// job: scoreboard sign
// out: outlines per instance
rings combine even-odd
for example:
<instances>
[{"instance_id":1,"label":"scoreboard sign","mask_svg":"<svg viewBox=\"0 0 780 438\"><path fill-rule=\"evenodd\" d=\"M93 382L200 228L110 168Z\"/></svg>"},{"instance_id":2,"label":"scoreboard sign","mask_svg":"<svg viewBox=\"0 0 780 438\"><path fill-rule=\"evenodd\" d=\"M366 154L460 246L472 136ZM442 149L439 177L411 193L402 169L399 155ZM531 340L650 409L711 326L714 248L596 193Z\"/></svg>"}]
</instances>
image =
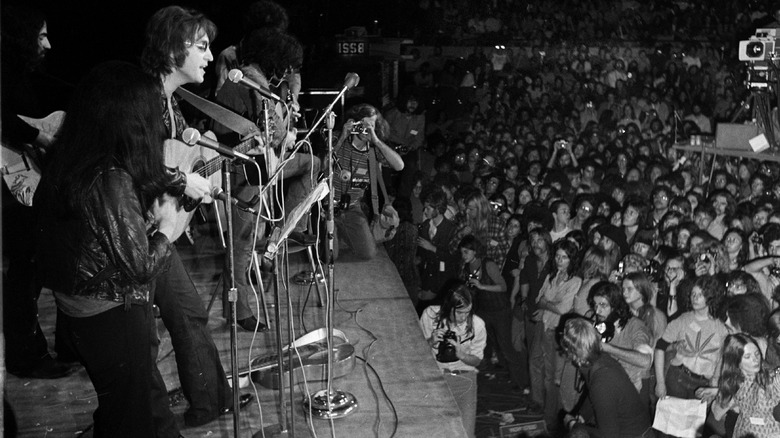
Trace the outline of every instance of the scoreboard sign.
<instances>
[{"instance_id":1,"label":"scoreboard sign","mask_svg":"<svg viewBox=\"0 0 780 438\"><path fill-rule=\"evenodd\" d=\"M363 38L342 38L337 40L337 51L338 55L346 57L368 56L369 50L369 44L367 39Z\"/></svg>"}]
</instances>

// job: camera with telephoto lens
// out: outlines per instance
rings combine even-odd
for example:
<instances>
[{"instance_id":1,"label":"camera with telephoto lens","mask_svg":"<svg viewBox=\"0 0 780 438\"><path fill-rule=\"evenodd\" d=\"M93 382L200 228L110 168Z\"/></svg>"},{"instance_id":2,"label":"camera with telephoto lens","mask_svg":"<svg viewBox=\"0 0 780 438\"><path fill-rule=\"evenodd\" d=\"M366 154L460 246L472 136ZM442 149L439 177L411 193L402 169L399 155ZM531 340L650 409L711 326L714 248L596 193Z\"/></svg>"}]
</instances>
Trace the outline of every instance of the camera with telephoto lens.
<instances>
[{"instance_id":1,"label":"camera with telephoto lens","mask_svg":"<svg viewBox=\"0 0 780 438\"><path fill-rule=\"evenodd\" d=\"M455 347L448 342L446 342L450 339L457 341L457 336L452 330L447 330L444 334L438 346L438 352L435 359L439 362L446 363L455 362L458 360Z\"/></svg>"}]
</instances>

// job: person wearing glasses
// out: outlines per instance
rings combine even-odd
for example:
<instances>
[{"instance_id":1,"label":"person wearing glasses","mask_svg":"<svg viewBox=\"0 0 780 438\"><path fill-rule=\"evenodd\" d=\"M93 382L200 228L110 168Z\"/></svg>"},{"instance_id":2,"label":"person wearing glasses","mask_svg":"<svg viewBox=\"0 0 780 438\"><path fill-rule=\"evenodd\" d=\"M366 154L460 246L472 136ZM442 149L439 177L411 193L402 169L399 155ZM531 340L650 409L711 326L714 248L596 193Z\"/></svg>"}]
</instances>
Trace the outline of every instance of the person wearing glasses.
<instances>
[{"instance_id":1,"label":"person wearing glasses","mask_svg":"<svg viewBox=\"0 0 780 438\"><path fill-rule=\"evenodd\" d=\"M208 315L199 294L174 246L169 269L156 279L153 291L153 301L158 306L162 320L170 334L175 354L178 374L184 396L190 405L184 416L186 426L199 426L210 422L233 409L232 394L215 344L208 328ZM204 81L206 68L213 59L210 45L217 32L215 24L200 12L176 6L168 6L157 11L147 23L144 48L141 57L141 65L146 73L159 80L162 117L168 139L179 138L187 125L173 93L178 87L190 83L200 84ZM209 181L195 173L187 173L183 193L191 199L208 201L211 188ZM152 357L156 358L160 340L152 340ZM249 393L241 398L242 406L253 399Z\"/></svg>"},{"instance_id":2,"label":"person wearing glasses","mask_svg":"<svg viewBox=\"0 0 780 438\"><path fill-rule=\"evenodd\" d=\"M433 305L426 308L420 319L421 330L454 397L460 411L463 424L469 437L475 437L477 398L477 367L482 360L487 340L487 334L484 321L475 314L470 287L465 283L456 281L449 287L441 305Z\"/></svg>"},{"instance_id":3,"label":"person wearing glasses","mask_svg":"<svg viewBox=\"0 0 780 438\"><path fill-rule=\"evenodd\" d=\"M595 205L597 204L594 196L590 194L583 194L576 197L574 203L575 208L571 215L572 217L569 222L569 227L574 230L580 230L587 220L596 213Z\"/></svg>"},{"instance_id":4,"label":"person wearing glasses","mask_svg":"<svg viewBox=\"0 0 780 438\"><path fill-rule=\"evenodd\" d=\"M270 145L278 159L287 160L274 191L270 191L269 197L283 200L283 212L286 218L313 190L315 179L320 173L320 158L301 150L290 156L295 141L296 131L292 126L294 107L278 104L239 84L227 80L216 97L217 102L250 120L264 121L263 107L267 104L270 129ZM253 31L242 39L241 50L243 65L239 68L246 78L280 95L283 88L278 78L287 77L286 72L297 71L303 61L303 48L295 37L272 28L264 28ZM242 274L251 269L253 248L257 247L254 241L264 239L265 221L258 222L256 216L233 205L234 232L233 237L235 267L242 275L237 275L235 280L238 296L236 315L238 325L246 331L254 331L258 323L248 299L253 294L248 275ZM255 181L251 183L240 165L235 167L231 181L234 197L251 205L258 212L265 201L260 198L261 188ZM214 129L224 144L237 144L243 142L240 137L219 123L215 123ZM261 135L261 141L246 153L256 159L263 168L269 161L264 154L265 135ZM300 233L307 231L309 224L309 214L304 214L296 223L294 231ZM229 304L227 299L230 282L223 282L223 315L227 320ZM282 214L282 208L277 208L277 216Z\"/></svg>"}]
</instances>

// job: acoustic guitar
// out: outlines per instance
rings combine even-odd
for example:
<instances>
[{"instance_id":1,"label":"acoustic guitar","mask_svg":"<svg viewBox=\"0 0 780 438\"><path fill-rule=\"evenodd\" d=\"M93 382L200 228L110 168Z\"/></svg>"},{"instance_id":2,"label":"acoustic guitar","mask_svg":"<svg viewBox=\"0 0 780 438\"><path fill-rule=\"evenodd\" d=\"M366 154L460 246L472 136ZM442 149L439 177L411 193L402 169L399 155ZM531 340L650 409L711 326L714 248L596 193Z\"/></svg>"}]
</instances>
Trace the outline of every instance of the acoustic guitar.
<instances>
[{"instance_id":1,"label":"acoustic guitar","mask_svg":"<svg viewBox=\"0 0 780 438\"><path fill-rule=\"evenodd\" d=\"M33 196L41 177L41 172L31 145L23 145L19 148L3 143L0 146L0 157L2 161L0 169L4 181L16 200L25 206L32 206ZM20 115L18 117L34 128L55 137L60 128L65 116L65 111L56 111L41 119L36 119Z\"/></svg>"},{"instance_id":2,"label":"acoustic guitar","mask_svg":"<svg viewBox=\"0 0 780 438\"><path fill-rule=\"evenodd\" d=\"M300 383L304 379L309 382L327 380L328 349L327 344L327 331L323 327L298 338L292 345L283 347L283 368L282 381L284 386L288 385L290 374L288 363L287 352L293 346L293 369L295 381ZM332 349L333 353L332 370L332 377L337 378L347 375L353 370L355 363L355 349L347 340L345 334L339 330L334 330ZM250 368L239 375L245 375L250 374L253 381L267 388L278 389L279 375L278 358L275 354L253 359L250 364Z\"/></svg>"}]
</instances>

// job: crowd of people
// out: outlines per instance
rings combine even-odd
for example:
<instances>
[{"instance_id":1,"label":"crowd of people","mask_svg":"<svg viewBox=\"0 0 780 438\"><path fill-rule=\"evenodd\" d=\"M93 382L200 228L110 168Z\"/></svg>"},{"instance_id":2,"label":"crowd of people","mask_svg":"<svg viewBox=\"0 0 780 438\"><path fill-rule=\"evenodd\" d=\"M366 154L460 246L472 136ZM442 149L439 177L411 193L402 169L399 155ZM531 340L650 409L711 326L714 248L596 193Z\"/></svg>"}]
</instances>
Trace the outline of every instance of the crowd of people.
<instances>
[{"instance_id":1,"label":"crowd of people","mask_svg":"<svg viewBox=\"0 0 780 438\"><path fill-rule=\"evenodd\" d=\"M457 402L468 434L474 435L477 373L494 362L506 367L515 390L531 397L552 433L570 431L573 436L650 436L655 402L667 396L708 401L711 415L707 430L725 436L776 436L780 431L780 382L773 371L780 366L780 179L780 165L756 156L732 158L682 152L672 146L695 135L712 135L719 123L751 118L759 108L739 104L749 93L734 49L715 44L598 46L564 44L575 33L583 39L657 40L661 35L690 39L719 32L733 38L761 17L722 1L707 7L628 2L613 10L606 1L566 2L565 13L550 13L546 2L529 2L523 13L510 2L492 1L466 21L458 2L421 2L419 6L453 29L450 35L481 34L538 41L524 50L475 48L467 57L448 59L438 46L430 57L407 60L404 92L395 106L382 111L364 102L349 109L332 156L299 155L280 178L289 182L285 212L302 202L323 162L340 173L333 204L321 209L334 211L335 258L340 241L359 259L373 259L382 240L420 317L420 327ZM149 19L141 67L120 63L100 64L76 89L59 138L20 124L13 115L29 112L42 116L30 78L50 46L43 16L24 21L24 44L10 47L20 55L3 65L3 111L6 141L35 144L49 160L35 198L26 205L4 188L4 236L27 230L13 239L6 282L21 292L4 295L7 313L18 312L6 324L8 370L21 376L56 378L72 373L76 360L85 366L100 397L95 417L95 436L179 436L179 430L167 404L165 387L155 366L159 339L153 334L152 302L171 334L184 395L189 403L184 424L198 427L252 401L245 395L236 406L207 325L208 316L172 242L183 233L189 216L178 207L187 198L208 202L215 193L201 174L173 169L161 157L164 140L178 138L188 125L173 93L181 85L203 83L217 26L197 11L172 6L161 9ZM288 82L296 112L303 49L286 31L288 20L280 6L263 0L250 8L244 38L218 56L216 100L242 114L258 115L258 96L224 79L233 66L260 85ZM50 356L37 322L35 302L42 286L52 289L58 305L57 358ZM377 238L371 217L379 214L377 178L388 186L384 201L393 205L400 221L393 233ZM251 282L242 277L238 289L237 324L248 331L261 326L248 304ZM248 250L264 233L234 205L239 227L234 246ZM267 139L284 152L295 133L281 128ZM252 198L258 187L237 179L237 190ZM314 231L305 217L295 231ZM23 237L38 241L37 249L24 248ZM127 333L120 342L104 334ZM249 266L249 251L238 262Z\"/></svg>"},{"instance_id":2,"label":"crowd of people","mask_svg":"<svg viewBox=\"0 0 780 438\"><path fill-rule=\"evenodd\" d=\"M650 436L656 401L667 396L709 402L706 432L723 436L776 436L780 431L776 370L780 339L780 165L752 154L732 158L685 152L673 146L699 136L713 136L719 123L748 121L757 114L738 103L752 92L742 80L746 65L717 47L693 45L684 50L658 51L653 48L574 47L575 57L542 56L530 49L520 56L500 47L489 53L476 47L468 57L448 59L439 49L426 59L412 59L405 94L394 111L425 119L426 142L404 155L405 171L390 178L402 224L395 239L386 245L423 320L429 306L449 301L454 282L471 290L475 317L484 325L488 339L478 371L497 363L509 370L514 390L530 395L553 433L568 431L577 436ZM584 390L572 383L584 378ZM447 343L440 335L428 340ZM418 105L405 106L410 97Z\"/></svg>"},{"instance_id":3,"label":"crowd of people","mask_svg":"<svg viewBox=\"0 0 780 438\"><path fill-rule=\"evenodd\" d=\"M754 21L767 17L766 10L759 1L740 4L726 1L700 2L678 2L658 0L643 2L629 0L617 2L599 0L554 2L539 0L524 2L520 8L516 2L501 0L479 3L468 2L464 0L448 0L438 1L422 0L417 3L416 19L401 28L419 41L430 44L461 44L479 41L486 43L511 40L536 41L583 41L606 40L651 41L660 40L710 40L714 36L720 41L730 40L750 28Z\"/></svg>"}]
</instances>

